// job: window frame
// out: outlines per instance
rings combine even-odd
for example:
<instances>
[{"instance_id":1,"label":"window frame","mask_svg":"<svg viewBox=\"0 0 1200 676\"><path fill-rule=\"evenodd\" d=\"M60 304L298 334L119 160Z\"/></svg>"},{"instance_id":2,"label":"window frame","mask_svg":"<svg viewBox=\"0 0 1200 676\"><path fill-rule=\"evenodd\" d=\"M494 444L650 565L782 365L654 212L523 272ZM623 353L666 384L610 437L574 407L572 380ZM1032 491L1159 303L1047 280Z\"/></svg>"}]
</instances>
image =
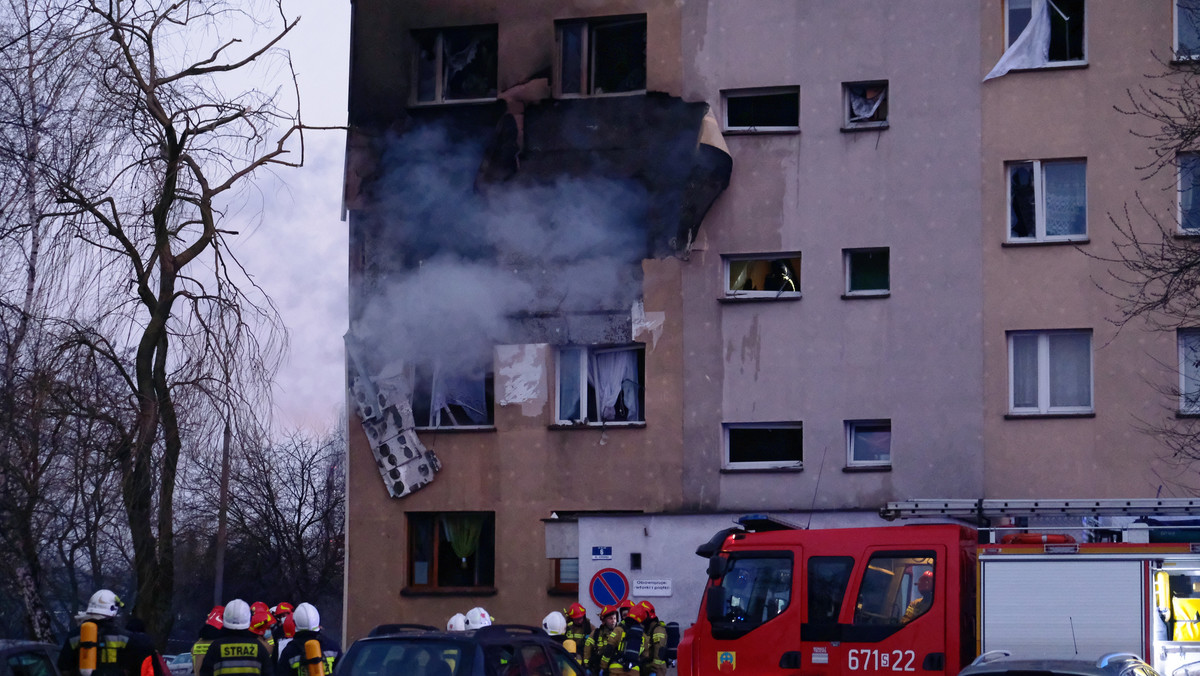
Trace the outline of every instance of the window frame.
<instances>
[{"instance_id":1,"label":"window frame","mask_svg":"<svg viewBox=\"0 0 1200 676\"><path fill-rule=\"evenodd\" d=\"M1080 0L1083 7L1083 24L1081 38L1080 51L1082 55L1081 59L1059 60L1054 60L1047 54L1046 64L1037 69L1048 68L1075 67L1087 65L1089 56L1088 51L1088 18L1090 13L1087 9L1087 0ZM1003 41L1005 46L1004 53L1008 51L1033 20L1032 15L1020 33L1010 39L1011 31L1010 19L1011 9L1011 0L1004 0L1003 4L1004 24L1004 32ZM1049 7L1049 11L1054 12L1056 7Z\"/></svg>"},{"instance_id":2,"label":"window frame","mask_svg":"<svg viewBox=\"0 0 1200 676\"><path fill-rule=\"evenodd\" d=\"M892 427L890 419L859 419L845 421L847 460L847 467L868 467L875 468L892 466ZM855 433L858 429L871 427L880 428L886 426L888 435L887 454L887 460L863 460L855 458Z\"/></svg>"},{"instance_id":3,"label":"window frame","mask_svg":"<svg viewBox=\"0 0 1200 676\"><path fill-rule=\"evenodd\" d=\"M800 85L781 85L763 87L732 89L721 90L721 123L723 133L732 134L765 134L798 133L800 129ZM730 99L747 98L774 95L794 95L796 100L796 125L776 126L755 126L731 125L729 121L729 107L728 103Z\"/></svg>"},{"instance_id":4,"label":"window frame","mask_svg":"<svg viewBox=\"0 0 1200 676\"><path fill-rule=\"evenodd\" d=\"M1200 235L1200 152L1190 151L1176 153L1177 197L1177 233L1184 235ZM1194 205L1193 210L1195 214L1195 227L1185 227L1188 221L1184 208L1184 197L1187 190L1193 191L1191 198ZM1185 169L1190 165L1191 181L1191 188L1185 188ZM1200 59L1200 54L1195 58Z\"/></svg>"},{"instance_id":5,"label":"window frame","mask_svg":"<svg viewBox=\"0 0 1200 676\"><path fill-rule=\"evenodd\" d=\"M804 466L804 426L803 421L781 421L779 422L752 422L722 423L722 430L723 439L722 446L722 469L734 471L739 470L762 470L793 469L802 470ZM761 461L743 461L735 462L731 460L731 432L735 429L796 430L800 431L800 439L799 458L795 460Z\"/></svg>"},{"instance_id":6,"label":"window frame","mask_svg":"<svg viewBox=\"0 0 1200 676\"><path fill-rule=\"evenodd\" d=\"M413 392L413 405L414 427L419 430L436 430L440 431L459 430L495 430L495 386L494 370L490 367L482 378L482 384L487 412L487 422L480 424L447 424L441 422L444 417L443 411L453 419L453 412L449 410L451 404L435 411L432 400L434 391L440 382L434 375L437 371L427 372L431 367L414 367L412 372ZM428 398L427 403L423 403L420 409L416 406L418 394ZM418 411L424 412L428 408L428 416L423 420L418 419ZM433 424L436 418L437 424Z\"/></svg>"},{"instance_id":7,"label":"window frame","mask_svg":"<svg viewBox=\"0 0 1200 676\"><path fill-rule=\"evenodd\" d=\"M1090 238L1088 211L1089 202L1087 162L1086 158L1054 158L1050 159L1032 159L1012 160L1004 162L1005 192L1005 234L1007 243L1016 244L1029 244L1053 242L1087 242ZM1083 232L1079 234L1059 235L1046 235L1046 209L1045 164L1079 164L1083 166L1084 180ZM1034 191L1034 235L1029 237L1013 236L1013 172L1019 165L1032 164L1032 179Z\"/></svg>"},{"instance_id":8,"label":"window frame","mask_svg":"<svg viewBox=\"0 0 1200 676\"><path fill-rule=\"evenodd\" d=\"M802 298L803 292L802 252L797 251L758 254L730 254L722 255L722 266L724 297L730 299L759 299L776 300ZM786 260L791 267L797 287L796 291L746 290L732 289L733 265L741 262L764 263L769 267L776 260Z\"/></svg>"},{"instance_id":9,"label":"window frame","mask_svg":"<svg viewBox=\"0 0 1200 676\"><path fill-rule=\"evenodd\" d=\"M844 287L843 298L856 298L887 297L891 294L890 247L861 247L859 248L847 248L842 250L844 279ZM886 286L880 289L865 289L853 290L851 286L853 269L852 257L857 254L866 254L883 252L887 255Z\"/></svg>"},{"instance_id":10,"label":"window frame","mask_svg":"<svg viewBox=\"0 0 1200 676\"><path fill-rule=\"evenodd\" d=\"M1195 375L1191 377L1193 388L1196 392L1195 401L1192 405L1188 406L1188 390L1189 378L1185 364L1187 364L1185 338L1192 337L1196 342L1196 352L1200 357L1200 327L1177 328L1177 349L1179 385L1178 406L1178 412L1182 415L1200 415L1200 365L1194 368Z\"/></svg>"},{"instance_id":11,"label":"window frame","mask_svg":"<svg viewBox=\"0 0 1200 676\"><path fill-rule=\"evenodd\" d=\"M411 106L429 106L453 104L491 102L497 100L499 93L498 40L498 23L455 26L435 27L411 30L410 37L414 48L411 61L411 82L409 100ZM492 84L497 93L489 97L467 98L445 98L446 82L444 56L444 43L447 32L464 31L491 28L496 38L497 59L496 70L492 74ZM434 99L430 100L420 100L421 48L420 34L433 34L435 38L435 49L436 53L435 66L436 71Z\"/></svg>"},{"instance_id":12,"label":"window frame","mask_svg":"<svg viewBox=\"0 0 1200 676\"><path fill-rule=\"evenodd\" d=\"M577 593L579 589L579 558L552 558L551 584L549 591L555 593ZM575 582L564 581L563 572L563 561L575 561Z\"/></svg>"},{"instance_id":13,"label":"window frame","mask_svg":"<svg viewBox=\"0 0 1200 676\"><path fill-rule=\"evenodd\" d=\"M496 511L442 511L438 512L414 511L405 512L407 571L406 590L418 592L444 592L489 590L495 588L496 560ZM477 547L491 546L486 558L490 561L490 582L486 581L471 585L443 586L438 583L443 526L443 517L458 515L472 515L484 517L484 524ZM428 582L423 584L417 583L416 566L418 559L416 551L416 531L415 522L420 519L431 519L433 536L426 575ZM484 563L480 561L481 553L477 550L475 555L476 577L482 575L478 568Z\"/></svg>"},{"instance_id":14,"label":"window frame","mask_svg":"<svg viewBox=\"0 0 1200 676\"><path fill-rule=\"evenodd\" d=\"M1179 62L1188 62L1200 59L1200 3L1195 0L1173 0L1173 60ZM1195 12L1198 42L1192 53L1181 53L1180 36L1181 16L1180 3L1193 3L1193 9L1188 11Z\"/></svg>"},{"instance_id":15,"label":"window frame","mask_svg":"<svg viewBox=\"0 0 1200 676\"><path fill-rule=\"evenodd\" d=\"M555 393L554 424L560 426L615 427L615 426L628 427L644 426L646 419L646 390L645 343L631 343L630 344L610 346L566 345L556 347L555 354ZM590 420L589 415L589 399L588 374L593 356L613 352L637 352L638 379L640 418L636 420L612 421L599 420L601 413L597 411L597 420ZM563 368L563 354L567 351L581 351L579 379L580 410L582 417L578 419L567 419L562 416Z\"/></svg>"},{"instance_id":16,"label":"window frame","mask_svg":"<svg viewBox=\"0 0 1200 676\"><path fill-rule=\"evenodd\" d=\"M880 130L890 128L890 81L885 79L842 82L842 131ZM883 89L882 98L877 108L876 116L882 108L883 120L852 120L851 89L859 87L865 88L874 86Z\"/></svg>"},{"instance_id":17,"label":"window frame","mask_svg":"<svg viewBox=\"0 0 1200 676\"><path fill-rule=\"evenodd\" d=\"M1086 415L1095 413L1095 372L1093 338L1093 331L1089 329L1056 329L1054 330L1030 330L1008 331L1006 337L1006 345L1008 360L1008 411L1011 416L1026 416ZM1088 406L1050 406L1050 362L1049 339L1051 335L1086 335L1088 346ZM1038 340L1037 345L1037 407L1019 407L1015 405L1015 387L1016 365L1014 357L1014 338L1021 336L1036 336Z\"/></svg>"},{"instance_id":18,"label":"window frame","mask_svg":"<svg viewBox=\"0 0 1200 676\"><path fill-rule=\"evenodd\" d=\"M647 13L635 13L606 16L555 20L555 48L553 93L556 98L581 98L645 94L648 90L648 82L640 89L608 92L595 92L595 50L593 34L598 27L613 26L625 23L639 22L643 25L648 53L649 41L649 29ZM572 26L582 26L582 32L580 46L580 91L576 92L563 91L564 53L563 28ZM649 57L647 53L642 64L644 75L647 81L649 73L648 69Z\"/></svg>"}]
</instances>

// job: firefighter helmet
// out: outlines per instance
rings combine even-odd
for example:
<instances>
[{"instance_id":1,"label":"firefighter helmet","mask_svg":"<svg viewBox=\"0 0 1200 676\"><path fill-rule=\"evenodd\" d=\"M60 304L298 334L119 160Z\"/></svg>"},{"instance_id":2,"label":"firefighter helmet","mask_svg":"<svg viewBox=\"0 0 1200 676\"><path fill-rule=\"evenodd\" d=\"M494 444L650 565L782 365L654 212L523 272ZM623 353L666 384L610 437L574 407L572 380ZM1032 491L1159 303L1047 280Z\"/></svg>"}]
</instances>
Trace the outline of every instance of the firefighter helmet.
<instances>
[{"instance_id":1,"label":"firefighter helmet","mask_svg":"<svg viewBox=\"0 0 1200 676\"><path fill-rule=\"evenodd\" d=\"M249 630L262 637L269 629L273 622L273 618L268 611L257 610L252 612L251 620Z\"/></svg>"},{"instance_id":2,"label":"firefighter helmet","mask_svg":"<svg viewBox=\"0 0 1200 676\"><path fill-rule=\"evenodd\" d=\"M206 624L220 630L223 626L223 620L224 606L217 605L213 607L206 619Z\"/></svg>"},{"instance_id":3,"label":"firefighter helmet","mask_svg":"<svg viewBox=\"0 0 1200 676\"><path fill-rule=\"evenodd\" d=\"M318 610L312 605L308 603L300 603L295 609L292 614L295 622L296 631L319 631L321 627L321 622Z\"/></svg>"},{"instance_id":4,"label":"firefighter helmet","mask_svg":"<svg viewBox=\"0 0 1200 676\"><path fill-rule=\"evenodd\" d=\"M575 620L583 619L586 615L586 610L582 604L575 602L568 607L565 614L568 619Z\"/></svg>"},{"instance_id":5,"label":"firefighter helmet","mask_svg":"<svg viewBox=\"0 0 1200 676\"><path fill-rule=\"evenodd\" d=\"M637 604L639 605L634 605L630 608L626 617L633 620L638 623L642 623L646 621L647 617L647 612L644 606Z\"/></svg>"},{"instance_id":6,"label":"firefighter helmet","mask_svg":"<svg viewBox=\"0 0 1200 676\"><path fill-rule=\"evenodd\" d=\"M244 601L240 599L235 599L226 604L223 615L223 619L224 627L233 630L244 630L250 628L251 618L251 611L249 605Z\"/></svg>"},{"instance_id":7,"label":"firefighter helmet","mask_svg":"<svg viewBox=\"0 0 1200 676\"><path fill-rule=\"evenodd\" d=\"M269 612L269 608L264 602L260 601L256 601L251 604L250 607L252 614L262 612Z\"/></svg>"},{"instance_id":8,"label":"firefighter helmet","mask_svg":"<svg viewBox=\"0 0 1200 676\"><path fill-rule=\"evenodd\" d=\"M619 611L617 607L612 605L603 605L600 610L600 617L602 621L605 618L610 615L618 613Z\"/></svg>"},{"instance_id":9,"label":"firefighter helmet","mask_svg":"<svg viewBox=\"0 0 1200 676\"><path fill-rule=\"evenodd\" d=\"M656 611L652 603L646 600L642 600L638 605L644 608L646 612L647 618L656 618Z\"/></svg>"},{"instance_id":10,"label":"firefighter helmet","mask_svg":"<svg viewBox=\"0 0 1200 676\"><path fill-rule=\"evenodd\" d=\"M90 598L86 613L107 617L115 617L123 604L119 598L111 590L105 589L99 589Z\"/></svg>"},{"instance_id":11,"label":"firefighter helmet","mask_svg":"<svg viewBox=\"0 0 1200 676\"><path fill-rule=\"evenodd\" d=\"M932 571L926 571L920 575L917 581L917 589L923 593L930 591L933 588L934 576Z\"/></svg>"},{"instance_id":12,"label":"firefighter helmet","mask_svg":"<svg viewBox=\"0 0 1200 676\"><path fill-rule=\"evenodd\" d=\"M489 613L483 607L474 607L465 614L465 624L468 629L477 629L481 627L492 625L493 619Z\"/></svg>"},{"instance_id":13,"label":"firefighter helmet","mask_svg":"<svg viewBox=\"0 0 1200 676\"><path fill-rule=\"evenodd\" d=\"M270 609L271 612L277 619L282 620L283 617L290 614L295 610L292 604L286 602L282 602Z\"/></svg>"},{"instance_id":14,"label":"firefighter helmet","mask_svg":"<svg viewBox=\"0 0 1200 676\"><path fill-rule=\"evenodd\" d=\"M542 620L542 627L550 636L558 636L564 634L566 630L566 619L562 613L558 611L552 611Z\"/></svg>"},{"instance_id":15,"label":"firefighter helmet","mask_svg":"<svg viewBox=\"0 0 1200 676\"><path fill-rule=\"evenodd\" d=\"M450 617L447 623L447 631L466 631L466 616L461 613L457 613Z\"/></svg>"}]
</instances>

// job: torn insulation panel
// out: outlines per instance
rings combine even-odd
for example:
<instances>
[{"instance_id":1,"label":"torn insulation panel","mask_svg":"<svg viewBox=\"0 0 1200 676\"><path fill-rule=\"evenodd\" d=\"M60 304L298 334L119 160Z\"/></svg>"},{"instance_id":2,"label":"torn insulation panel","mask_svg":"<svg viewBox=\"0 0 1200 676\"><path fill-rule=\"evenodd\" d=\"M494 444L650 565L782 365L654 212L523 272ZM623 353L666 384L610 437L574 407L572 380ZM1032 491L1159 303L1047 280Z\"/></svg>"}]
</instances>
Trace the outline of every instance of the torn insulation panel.
<instances>
[{"instance_id":1,"label":"torn insulation panel","mask_svg":"<svg viewBox=\"0 0 1200 676\"><path fill-rule=\"evenodd\" d=\"M348 383L349 393L362 424L382 479L391 497L396 498L404 497L428 484L441 469L441 464L434 452L425 448L416 435L411 401L397 397L392 401L381 392L364 366L362 355L351 336L347 335L345 339L348 367Z\"/></svg>"}]
</instances>

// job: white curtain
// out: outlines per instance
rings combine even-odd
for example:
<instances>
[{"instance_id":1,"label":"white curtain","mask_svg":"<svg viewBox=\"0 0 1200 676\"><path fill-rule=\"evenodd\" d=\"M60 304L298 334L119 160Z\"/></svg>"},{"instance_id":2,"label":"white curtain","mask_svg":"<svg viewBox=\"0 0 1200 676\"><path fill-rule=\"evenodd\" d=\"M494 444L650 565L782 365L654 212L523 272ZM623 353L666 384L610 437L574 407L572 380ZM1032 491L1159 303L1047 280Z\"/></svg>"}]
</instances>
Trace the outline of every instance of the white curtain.
<instances>
[{"instance_id":1,"label":"white curtain","mask_svg":"<svg viewBox=\"0 0 1200 676\"><path fill-rule=\"evenodd\" d=\"M1182 230L1191 231L1200 229L1200 197L1197 193L1200 189L1200 155L1189 153L1179 155L1179 174L1180 226Z\"/></svg>"},{"instance_id":2,"label":"white curtain","mask_svg":"<svg viewBox=\"0 0 1200 676\"><path fill-rule=\"evenodd\" d=\"M1038 336L1034 334L1019 334L1012 337L1012 395L1014 408L1036 408L1038 404Z\"/></svg>"},{"instance_id":3,"label":"white curtain","mask_svg":"<svg viewBox=\"0 0 1200 676\"><path fill-rule=\"evenodd\" d=\"M1046 0L1033 0L1030 21L1020 35L1008 48L992 70L983 80L1003 76L1011 70L1043 67L1048 64L1051 24Z\"/></svg>"},{"instance_id":4,"label":"white curtain","mask_svg":"<svg viewBox=\"0 0 1200 676\"><path fill-rule=\"evenodd\" d=\"M1050 407L1087 407L1092 405L1091 392L1091 362L1090 335L1086 333L1050 333L1049 338L1049 349Z\"/></svg>"},{"instance_id":5,"label":"white curtain","mask_svg":"<svg viewBox=\"0 0 1200 676\"><path fill-rule=\"evenodd\" d=\"M1181 391L1181 410L1190 413L1200 411L1200 332L1194 331L1181 331L1179 335L1180 349Z\"/></svg>"},{"instance_id":6,"label":"white curtain","mask_svg":"<svg viewBox=\"0 0 1200 676\"><path fill-rule=\"evenodd\" d=\"M636 352L631 350L600 352L593 355L589 375L596 393L599 417L601 421L615 421L620 419L616 414L616 407L618 396L624 393L622 400L629 413L622 419L632 421L641 419L637 396L640 385L638 381L637 356Z\"/></svg>"},{"instance_id":7,"label":"white curtain","mask_svg":"<svg viewBox=\"0 0 1200 676\"><path fill-rule=\"evenodd\" d=\"M874 115L886 97L887 90L881 86L879 88L859 87L851 87L847 90L852 114L849 121L854 122L868 120ZM874 97L868 97L867 91L878 91Z\"/></svg>"},{"instance_id":8,"label":"white curtain","mask_svg":"<svg viewBox=\"0 0 1200 676\"><path fill-rule=\"evenodd\" d=\"M487 411L486 392L484 378L477 376L464 376L447 373L439 367L435 371L432 385L431 418L430 424L435 427L461 425L487 425ZM468 420L458 420L445 408L451 405L460 406L466 413ZM442 421L443 411L449 420Z\"/></svg>"},{"instance_id":9,"label":"white curtain","mask_svg":"<svg viewBox=\"0 0 1200 676\"><path fill-rule=\"evenodd\" d=\"M1042 164L1045 200L1046 236L1082 235L1086 233L1086 165L1082 162L1054 162Z\"/></svg>"}]
</instances>

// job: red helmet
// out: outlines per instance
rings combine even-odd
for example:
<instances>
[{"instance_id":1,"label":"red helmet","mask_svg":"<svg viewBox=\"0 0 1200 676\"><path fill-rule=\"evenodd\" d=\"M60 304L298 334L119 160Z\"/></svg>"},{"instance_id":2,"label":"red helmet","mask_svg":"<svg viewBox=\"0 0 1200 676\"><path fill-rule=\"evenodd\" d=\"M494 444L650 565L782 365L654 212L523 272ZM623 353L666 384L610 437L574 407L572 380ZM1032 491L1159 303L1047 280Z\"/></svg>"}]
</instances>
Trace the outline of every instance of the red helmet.
<instances>
[{"instance_id":1,"label":"red helmet","mask_svg":"<svg viewBox=\"0 0 1200 676\"><path fill-rule=\"evenodd\" d=\"M656 612L654 607L652 603L646 600L643 600L637 605L642 607L646 612L647 618L656 618Z\"/></svg>"},{"instance_id":2,"label":"red helmet","mask_svg":"<svg viewBox=\"0 0 1200 676\"><path fill-rule=\"evenodd\" d=\"M633 603L630 599L626 598L625 600L620 601L617 607L622 610L629 610L633 608Z\"/></svg>"},{"instance_id":3,"label":"red helmet","mask_svg":"<svg viewBox=\"0 0 1200 676\"><path fill-rule=\"evenodd\" d=\"M296 631L296 626L293 613L289 613L283 619L282 624L284 637L289 638L294 638Z\"/></svg>"},{"instance_id":4,"label":"red helmet","mask_svg":"<svg viewBox=\"0 0 1200 676\"><path fill-rule=\"evenodd\" d=\"M647 612L644 606L640 604L631 607L626 617L640 623L645 622L647 618Z\"/></svg>"},{"instance_id":5,"label":"red helmet","mask_svg":"<svg viewBox=\"0 0 1200 676\"><path fill-rule=\"evenodd\" d=\"M294 608L292 604L285 602L281 602L269 610L278 618L280 618L293 612Z\"/></svg>"},{"instance_id":6,"label":"red helmet","mask_svg":"<svg viewBox=\"0 0 1200 676\"><path fill-rule=\"evenodd\" d=\"M257 601L252 603L250 607L252 613L265 612L269 612L269 607L263 601Z\"/></svg>"},{"instance_id":7,"label":"red helmet","mask_svg":"<svg viewBox=\"0 0 1200 676\"><path fill-rule=\"evenodd\" d=\"M600 610L600 616L601 620L602 620L609 615L619 613L617 606L607 605L603 605Z\"/></svg>"},{"instance_id":8,"label":"red helmet","mask_svg":"<svg viewBox=\"0 0 1200 676\"><path fill-rule=\"evenodd\" d=\"M211 610L206 619L206 624L217 629L223 628L223 621L224 605L217 605Z\"/></svg>"},{"instance_id":9,"label":"red helmet","mask_svg":"<svg viewBox=\"0 0 1200 676\"><path fill-rule=\"evenodd\" d=\"M249 629L255 634L262 635L274 624L274 619L268 611L255 611L252 615L251 621Z\"/></svg>"},{"instance_id":10,"label":"red helmet","mask_svg":"<svg viewBox=\"0 0 1200 676\"><path fill-rule=\"evenodd\" d=\"M580 620L586 616L586 609L579 603L577 602L570 605L567 609L565 615L572 620Z\"/></svg>"}]
</instances>

